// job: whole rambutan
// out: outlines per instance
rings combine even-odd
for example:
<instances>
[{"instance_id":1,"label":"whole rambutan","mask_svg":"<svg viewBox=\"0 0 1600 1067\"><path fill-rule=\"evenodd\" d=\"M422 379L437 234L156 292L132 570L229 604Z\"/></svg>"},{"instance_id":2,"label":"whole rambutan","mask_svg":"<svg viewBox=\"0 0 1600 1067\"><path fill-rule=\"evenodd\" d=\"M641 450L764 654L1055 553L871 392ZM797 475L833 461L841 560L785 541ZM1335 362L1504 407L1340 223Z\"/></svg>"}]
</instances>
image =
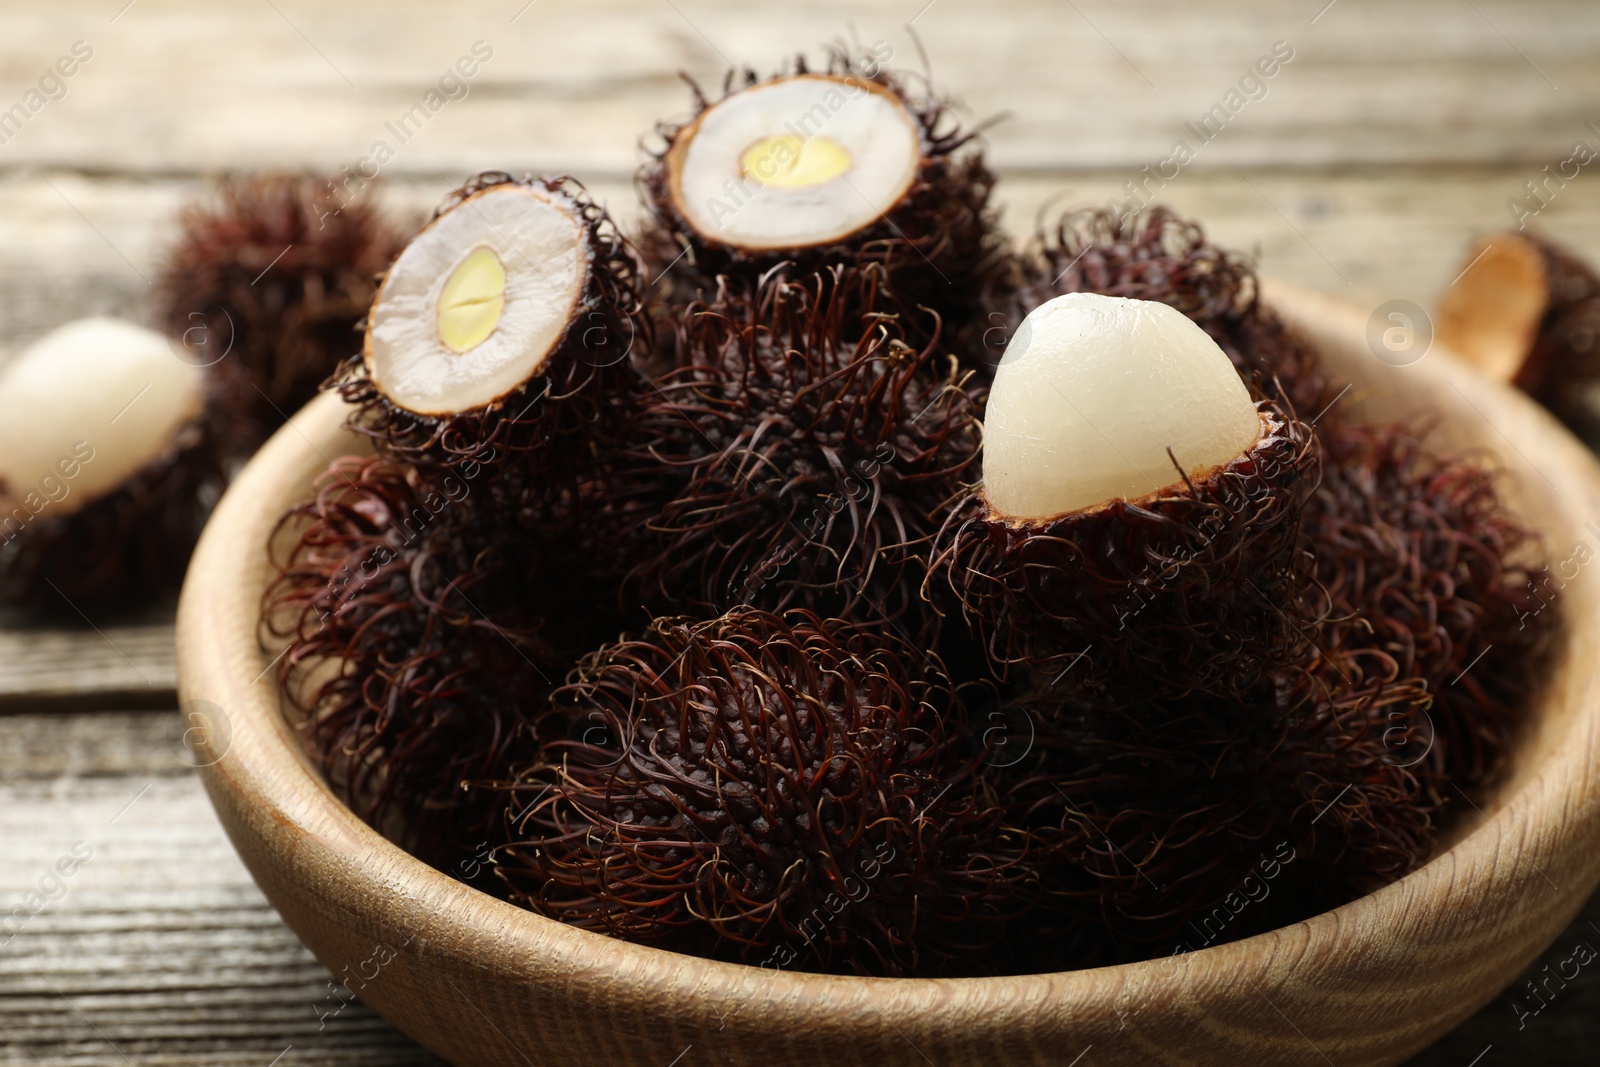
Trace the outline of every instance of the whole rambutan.
<instances>
[{"instance_id":1,"label":"whole rambutan","mask_svg":"<svg viewBox=\"0 0 1600 1067\"><path fill-rule=\"evenodd\" d=\"M988 363L994 364L1028 312L1054 297L1070 293L1089 293L1166 303L1187 315L1218 343L1257 394L1271 397L1305 418L1315 418L1333 396L1314 349L1260 302L1258 278L1248 258L1210 243L1200 225L1158 205L1129 216L1106 209L1079 209L1065 212L1050 229L1043 226L1010 266L1007 291L996 298L999 320L985 333Z\"/></svg>"},{"instance_id":2,"label":"whole rambutan","mask_svg":"<svg viewBox=\"0 0 1600 1067\"><path fill-rule=\"evenodd\" d=\"M1408 763L1424 743L1426 688L1413 681L1392 682L1365 672L1356 658L1332 649L1319 665L1276 670L1240 697L1197 696L1112 708L1065 687L1043 688L1021 702L1035 717L1036 742L1030 760L1014 768L1003 788L1012 822L1028 831L1042 890L1036 934L1043 957L1036 965L1053 969L1197 949L1307 918L1393 881L1426 859L1434 841L1434 814L1442 803ZM1062 946L1083 958L1048 958Z\"/></svg>"},{"instance_id":3,"label":"whole rambutan","mask_svg":"<svg viewBox=\"0 0 1600 1067\"><path fill-rule=\"evenodd\" d=\"M1016 911L1017 860L1000 857L1001 818L968 774L954 697L937 661L899 642L797 611L782 616L741 608L714 620L660 619L641 637L607 647L589 657L553 698L547 742L507 787L508 840L496 850L496 869L516 900L546 915L614 936L773 967L891 975L981 968L983 950L999 941L1007 918Z\"/></svg>"},{"instance_id":4,"label":"whole rambutan","mask_svg":"<svg viewBox=\"0 0 1600 1067\"><path fill-rule=\"evenodd\" d=\"M1400 424L1368 428L1333 419L1320 432L1327 459L1322 485L1305 509L1304 532L1315 554L1318 580L1330 600L1330 618L1340 645L1390 659L1397 677L1421 679L1433 696L1429 716L1433 745L1427 761L1461 789L1483 784L1502 766L1515 732L1533 706L1544 648L1556 614L1545 609L1592 553L1585 545L1561 566L1572 568L1565 577L1535 568L1537 540L1504 505L1493 470L1476 456L1427 454L1427 433Z\"/></svg>"},{"instance_id":5,"label":"whole rambutan","mask_svg":"<svg viewBox=\"0 0 1600 1067\"><path fill-rule=\"evenodd\" d=\"M0 372L0 513L0 601L76 618L88 608L143 609L174 594L223 479L208 413L205 372L177 358L169 338L129 323L96 317L70 323L38 339Z\"/></svg>"},{"instance_id":6,"label":"whole rambutan","mask_svg":"<svg viewBox=\"0 0 1600 1067\"><path fill-rule=\"evenodd\" d=\"M381 457L337 459L312 500L286 514L273 543L279 574L263 597L263 642L283 646L278 673L310 753L344 801L362 818L429 861L445 865L462 849L473 849L487 833L488 804L460 784L495 774L518 725L538 710L565 668L559 641L538 611L558 601L541 597L547 572L529 557L527 541L484 527L468 500L474 486L451 474L436 487Z\"/></svg>"},{"instance_id":7,"label":"whole rambutan","mask_svg":"<svg viewBox=\"0 0 1600 1067\"><path fill-rule=\"evenodd\" d=\"M217 412L216 431L230 455L242 459L315 394L323 381L362 343L359 329L376 290L378 276L398 253L404 241L366 196L346 202L336 179L307 174L269 173L228 177L215 189L216 203L194 203L183 212L181 236L169 253L156 289L155 314L167 331L184 342L192 362L209 367Z\"/></svg>"},{"instance_id":8,"label":"whole rambutan","mask_svg":"<svg viewBox=\"0 0 1600 1067\"><path fill-rule=\"evenodd\" d=\"M346 364L338 388L356 410L350 426L373 439L379 452L429 470L446 470L477 462L524 485L567 484L618 420L637 376L632 363L650 352L649 325L641 310L637 260L603 208L571 179L519 179L488 171L455 192L397 259L372 303L362 355Z\"/></svg>"},{"instance_id":9,"label":"whole rambutan","mask_svg":"<svg viewBox=\"0 0 1600 1067\"><path fill-rule=\"evenodd\" d=\"M751 70L729 71L721 98L713 101L694 86L693 115L687 122L658 124L662 148L643 165L636 182L649 215L641 246L678 301L709 292L724 273L750 281L785 261L802 275L842 264L884 266L906 308L934 307L948 323L976 313L979 296L1005 259L1005 243L989 200L995 180L973 138L954 122L948 102L914 84L912 76L884 69L884 55L835 46L823 70L812 72L803 56L781 74L764 79Z\"/></svg>"},{"instance_id":10,"label":"whole rambutan","mask_svg":"<svg viewBox=\"0 0 1600 1067\"><path fill-rule=\"evenodd\" d=\"M624 482L661 494L647 526L631 581L645 604L664 612L686 608L713 614L742 603L778 610L795 605L837 617L894 621L919 633L938 621L919 601L929 541L979 449L981 388L935 347L906 344L898 319L871 310L880 269L837 269L797 280L777 271L751 286L725 279L710 302L688 304L673 319L677 366L657 379L630 422Z\"/></svg>"},{"instance_id":11,"label":"whole rambutan","mask_svg":"<svg viewBox=\"0 0 1600 1067\"><path fill-rule=\"evenodd\" d=\"M997 670L1020 664L1053 675L1071 673L1071 684L1116 689L1129 701L1179 695L1192 690L1238 696L1275 663L1291 662L1316 616L1316 597L1306 597L1310 562L1298 548L1300 511L1316 483L1319 460L1312 430L1270 401L1253 402L1231 363L1194 323L1164 304L1075 293L1037 308L1020 329L995 376L986 414L982 484L947 517L935 546L936 581L954 591L972 625L985 636Z\"/></svg>"}]
</instances>

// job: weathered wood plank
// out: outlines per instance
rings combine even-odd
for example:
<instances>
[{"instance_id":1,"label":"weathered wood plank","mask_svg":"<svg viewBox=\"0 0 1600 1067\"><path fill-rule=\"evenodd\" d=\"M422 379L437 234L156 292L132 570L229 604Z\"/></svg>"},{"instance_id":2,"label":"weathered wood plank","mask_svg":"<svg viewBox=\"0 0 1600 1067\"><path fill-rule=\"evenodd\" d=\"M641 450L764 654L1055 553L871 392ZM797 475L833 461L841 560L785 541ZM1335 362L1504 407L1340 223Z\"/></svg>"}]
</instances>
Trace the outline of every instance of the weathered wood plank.
<instances>
[{"instance_id":1,"label":"weathered wood plank","mask_svg":"<svg viewBox=\"0 0 1600 1067\"><path fill-rule=\"evenodd\" d=\"M996 161L1011 168L1118 167L1153 162L1281 39L1295 57L1203 152L1213 165L1248 166L1318 163L1447 164L1558 160L1591 119L1600 28L1584 0L1384 3L1380 0L1265 0L1203 5L1171 0L1061 4L1040 0L950 0L882 3L830 0L802 5L755 5L729 0L606 0L578 5L510 0L437 6L423 0L196 4L176 0L67 2L8 6L0 18L0 108L10 107L79 39L94 53L66 83L66 97L46 104L0 151L0 166L70 167L166 174L287 161L352 164L382 139L395 151L390 173L448 174L497 164L617 180L631 170L635 137L687 104L677 71L716 83L730 63L769 67L853 29L862 42L885 41L899 65L920 65L906 22L914 21L937 81L982 117L1009 110L1015 117L995 131ZM445 104L406 142L388 131L477 40L494 51L461 99Z\"/></svg>"},{"instance_id":2,"label":"weathered wood plank","mask_svg":"<svg viewBox=\"0 0 1600 1067\"><path fill-rule=\"evenodd\" d=\"M1532 173L1526 167L1385 171L1209 170L1198 166L1156 192L1159 200L1202 220L1219 241L1257 253L1264 273L1370 305L1399 296L1428 303L1453 278L1471 237L1513 222L1506 205ZM150 181L52 172L14 178L1 187L9 209L0 216L0 346L14 347L69 318L96 312L137 316L182 204L202 188L194 181ZM1044 203L1104 205L1138 174L1130 169L1003 175L998 196L1012 232L1027 232ZM1600 181L1573 182L1531 224L1600 258ZM414 223L454 184L442 178L390 182L383 199L401 220ZM592 186L628 227L636 224L638 214L630 182L605 180Z\"/></svg>"},{"instance_id":3,"label":"weathered wood plank","mask_svg":"<svg viewBox=\"0 0 1600 1067\"><path fill-rule=\"evenodd\" d=\"M355 1001L321 1025L331 975L297 942L262 898L221 831L197 782L182 763L182 722L171 712L0 716L0 1063L172 1067L243 1063L263 1067L288 1048L281 1062L346 1067L371 1064L429 1065L438 1063ZM1553 995L1541 1012L1521 983L1414 1063L1421 1067L1463 1067L1492 1043L1483 1065L1527 1062L1576 1067L1593 1063L1593 1020L1600 1009L1600 969L1590 966ZM4 920L74 846L89 858L63 881L66 891L20 924ZM1528 974L1539 981L1581 942L1600 947L1599 897Z\"/></svg>"},{"instance_id":4,"label":"weathered wood plank","mask_svg":"<svg viewBox=\"0 0 1600 1067\"><path fill-rule=\"evenodd\" d=\"M168 713L20 715L0 719L0 1063L141 1065L268 1064L283 1052L282 1063L336 1065L438 1063L355 1001L323 1020L341 1001L328 1001L330 975L284 927L250 881L182 760L182 722ZM62 858L79 860L70 875L59 875Z\"/></svg>"},{"instance_id":5,"label":"weathered wood plank","mask_svg":"<svg viewBox=\"0 0 1600 1067\"><path fill-rule=\"evenodd\" d=\"M58 705L91 703L96 708L170 706L174 699L176 676L171 622L163 621L140 625L38 629L16 624L0 631L0 710L20 705L35 706L42 701Z\"/></svg>"}]
</instances>

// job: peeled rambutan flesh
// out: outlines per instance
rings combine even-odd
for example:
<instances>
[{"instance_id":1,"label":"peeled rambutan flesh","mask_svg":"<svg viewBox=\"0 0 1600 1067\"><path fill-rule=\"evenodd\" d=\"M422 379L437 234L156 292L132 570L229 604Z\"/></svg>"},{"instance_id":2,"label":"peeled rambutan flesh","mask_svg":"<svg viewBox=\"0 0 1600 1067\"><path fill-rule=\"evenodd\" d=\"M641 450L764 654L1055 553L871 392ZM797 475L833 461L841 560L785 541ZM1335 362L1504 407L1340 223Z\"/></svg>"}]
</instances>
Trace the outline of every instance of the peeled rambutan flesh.
<instances>
[{"instance_id":1,"label":"peeled rambutan flesh","mask_svg":"<svg viewBox=\"0 0 1600 1067\"><path fill-rule=\"evenodd\" d=\"M879 264L887 269L907 307L929 306L948 320L974 314L978 296L1004 259L1004 245L989 199L994 180L972 138L955 124L946 101L914 91L910 78L888 71L874 58L835 48L824 70L811 72L802 56L790 71L765 80L749 70L729 73L721 99L710 101L696 88L692 119L656 128L665 146L645 164L636 180L650 217L642 243L658 273L666 271L666 287L683 299L713 287L718 274L752 280L779 263L792 263L801 274L840 264Z\"/></svg>"},{"instance_id":2,"label":"peeled rambutan flesh","mask_svg":"<svg viewBox=\"0 0 1600 1067\"><path fill-rule=\"evenodd\" d=\"M1437 338L1496 378L1526 390L1590 443L1600 441L1600 277L1589 263L1567 249L1537 236L1508 231L1477 242L1463 272L1442 298L1437 315Z\"/></svg>"},{"instance_id":3,"label":"peeled rambutan flesh","mask_svg":"<svg viewBox=\"0 0 1600 1067\"><path fill-rule=\"evenodd\" d=\"M221 476L207 412L206 373L174 355L174 344L158 333L114 319L92 318L69 323L35 341L0 372L0 523L5 532L0 551L0 601L73 617L94 606L134 611L165 599L176 590L210 506L220 489Z\"/></svg>"},{"instance_id":4,"label":"peeled rambutan flesh","mask_svg":"<svg viewBox=\"0 0 1600 1067\"><path fill-rule=\"evenodd\" d=\"M1055 297L1071 293L1089 293L1166 303L1192 319L1224 350L1257 395L1269 396L1307 420L1316 417L1333 397L1315 351L1260 301L1258 277L1247 257L1209 242L1200 226L1161 206L1128 216L1104 208L1066 211L1050 230L1042 227L1029 245L1010 263L1008 275L993 299L1006 311L992 313L981 338L985 351L975 361L995 363L1029 311Z\"/></svg>"},{"instance_id":5,"label":"peeled rambutan flesh","mask_svg":"<svg viewBox=\"0 0 1600 1067\"><path fill-rule=\"evenodd\" d=\"M450 869L451 858L474 851L488 830L489 806L462 790L462 782L494 775L519 725L539 708L566 667L551 630L538 610L548 571L527 559L527 543L475 526L467 483L448 475L437 488L381 456L336 460L313 499L285 516L274 547L279 574L263 598L263 638L281 648L280 677L308 749L346 803L367 822L428 860Z\"/></svg>"},{"instance_id":6,"label":"peeled rambutan flesh","mask_svg":"<svg viewBox=\"0 0 1600 1067\"><path fill-rule=\"evenodd\" d=\"M937 578L952 587L1001 671L1015 664L1069 678L1068 684L1120 688L1131 700L1200 691L1238 695L1274 663L1293 659L1315 601L1304 596L1309 563L1298 550L1300 513L1317 477L1318 455L1311 430L1268 400L1254 403L1233 365L1193 322L1163 303L1073 293L1045 303L1024 321L997 370L986 413L982 485L947 519L936 546Z\"/></svg>"},{"instance_id":7,"label":"peeled rambutan flesh","mask_svg":"<svg viewBox=\"0 0 1600 1067\"><path fill-rule=\"evenodd\" d=\"M637 259L604 210L570 179L521 179L489 171L457 191L395 261L371 305L362 355L348 363L338 389L356 409L351 428L371 437L379 451L400 461L439 471L477 462L521 482L547 484L584 465L595 441L614 426L635 378L632 361L649 353L647 321L641 316Z\"/></svg>"},{"instance_id":8,"label":"peeled rambutan flesh","mask_svg":"<svg viewBox=\"0 0 1600 1067\"><path fill-rule=\"evenodd\" d=\"M210 369L216 417L214 431L231 457L243 458L307 401L346 358L361 348L360 327L377 287L377 278L399 251L404 241L369 198L346 200L337 179L298 173L270 173L226 178L215 190L216 203L196 203L183 212L181 233L165 262L155 298L156 319L188 350L185 358Z\"/></svg>"},{"instance_id":9,"label":"peeled rambutan flesh","mask_svg":"<svg viewBox=\"0 0 1600 1067\"><path fill-rule=\"evenodd\" d=\"M614 936L780 968L887 974L973 969L1017 910L1017 862L990 846L1003 834L1000 813L974 784L960 738L959 709L937 662L894 640L798 611L780 615L743 608L708 621L657 619L645 635L606 647L586 658L567 685L557 691L539 731L548 739L505 788L508 839L496 852L497 870L515 900L549 916Z\"/></svg>"},{"instance_id":10,"label":"peeled rambutan flesh","mask_svg":"<svg viewBox=\"0 0 1600 1067\"><path fill-rule=\"evenodd\" d=\"M660 494L647 516L632 580L645 604L664 612L687 608L713 615L740 603L776 610L797 606L838 617L892 622L924 635L937 616L921 610L920 593L931 536L979 452L981 387L935 348L907 344L897 319L874 312L869 294L880 271L839 268L800 280L773 273L753 287L726 280L709 302L689 304L674 316L675 367L657 379L630 422L624 481Z\"/></svg>"}]
</instances>

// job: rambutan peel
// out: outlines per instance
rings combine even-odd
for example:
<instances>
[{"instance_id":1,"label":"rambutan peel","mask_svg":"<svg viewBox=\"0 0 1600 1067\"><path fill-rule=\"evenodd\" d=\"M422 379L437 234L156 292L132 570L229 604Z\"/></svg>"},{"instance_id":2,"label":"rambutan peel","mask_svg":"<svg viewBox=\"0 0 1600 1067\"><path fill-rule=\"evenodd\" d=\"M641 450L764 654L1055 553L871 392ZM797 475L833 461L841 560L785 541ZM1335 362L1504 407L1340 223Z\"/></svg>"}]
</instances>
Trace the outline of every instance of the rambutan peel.
<instances>
[{"instance_id":1,"label":"rambutan peel","mask_svg":"<svg viewBox=\"0 0 1600 1067\"><path fill-rule=\"evenodd\" d=\"M1126 697L1176 695L1194 690L1237 695L1271 666L1294 658L1308 623L1304 594L1310 563L1297 549L1301 512L1321 469L1311 429L1262 401L1260 405L1262 435L1252 447L1220 469L1137 499L1121 500L1044 520L1014 518L994 510L979 492L951 517L939 538L934 561L965 607L969 622L986 635L992 659L1003 669L1021 663L1073 684L1120 689Z\"/></svg>"},{"instance_id":2,"label":"rambutan peel","mask_svg":"<svg viewBox=\"0 0 1600 1067\"><path fill-rule=\"evenodd\" d=\"M215 204L194 204L183 213L181 237L169 254L156 288L155 316L172 336L182 340L191 361L209 368L212 405L216 413L210 431L231 458L243 459L289 416L314 397L323 381L361 345L360 327L377 287L377 278L404 246L404 239L386 221L370 197L347 203L335 193L339 179L308 174L266 174L223 180Z\"/></svg>"}]
</instances>

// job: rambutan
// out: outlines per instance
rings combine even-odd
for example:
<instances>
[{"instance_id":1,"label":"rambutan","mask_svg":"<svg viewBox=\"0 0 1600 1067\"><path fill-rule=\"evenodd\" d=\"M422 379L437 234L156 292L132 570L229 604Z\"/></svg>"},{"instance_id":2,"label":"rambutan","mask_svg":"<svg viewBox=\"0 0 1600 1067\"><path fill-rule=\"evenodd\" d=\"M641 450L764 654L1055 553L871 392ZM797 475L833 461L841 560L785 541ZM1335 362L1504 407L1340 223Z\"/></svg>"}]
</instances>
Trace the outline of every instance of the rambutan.
<instances>
[{"instance_id":1,"label":"rambutan","mask_svg":"<svg viewBox=\"0 0 1600 1067\"><path fill-rule=\"evenodd\" d=\"M648 322L641 312L637 260L604 210L572 179L516 179L498 171L481 174L449 197L428 226L407 246L385 278L371 308L363 353L345 366L338 390L357 409L350 426L373 439L379 452L429 470L448 470L469 462L489 465L495 474L519 474L521 483L561 481L586 465L596 442L615 423L637 376L631 364L650 350Z\"/></svg>"},{"instance_id":2,"label":"rambutan","mask_svg":"<svg viewBox=\"0 0 1600 1067\"><path fill-rule=\"evenodd\" d=\"M1361 670L1358 659L1334 648L1318 667L1277 669L1240 697L1191 696L1112 709L1066 687L1046 688L1024 699L1036 718L1037 740L1030 760L1016 768L1004 788L1013 822L1029 831L1042 888L1041 951L1060 940L1079 952L1101 932L1100 956L1038 961L1053 968L1195 949L1310 917L1393 881L1426 859L1434 841L1434 814L1441 802L1402 757L1420 743L1426 689L1416 682L1390 682Z\"/></svg>"},{"instance_id":3,"label":"rambutan","mask_svg":"<svg viewBox=\"0 0 1600 1067\"><path fill-rule=\"evenodd\" d=\"M538 608L557 602L540 598L548 572L528 558L528 542L481 527L467 501L472 486L450 474L437 488L381 456L336 460L312 500L285 515L273 543L279 574L263 598L263 642L283 646L278 672L310 753L344 801L364 820L430 861L443 865L488 834L489 807L479 796L464 792L460 783L495 774L518 725L539 709L566 664Z\"/></svg>"},{"instance_id":4,"label":"rambutan","mask_svg":"<svg viewBox=\"0 0 1600 1067\"><path fill-rule=\"evenodd\" d=\"M335 180L310 174L270 173L227 178L215 189L216 203L194 203L183 212L181 233L162 270L155 296L155 315L169 333L182 340L191 361L210 368L218 438L232 457L244 458L314 394L345 358L362 347L359 329L377 288L377 279L405 242L368 198L345 202Z\"/></svg>"},{"instance_id":5,"label":"rambutan","mask_svg":"<svg viewBox=\"0 0 1600 1067\"><path fill-rule=\"evenodd\" d=\"M974 784L962 746L958 707L937 661L891 638L796 611L780 615L743 608L709 621L658 619L644 636L600 649L553 696L549 740L506 788L509 840L496 850L496 869L516 900L546 915L614 936L773 967L889 975L982 967L982 950L1000 940L1006 919L1017 911L1018 863L994 846L1004 834L999 812Z\"/></svg>"},{"instance_id":6,"label":"rambutan","mask_svg":"<svg viewBox=\"0 0 1600 1067\"><path fill-rule=\"evenodd\" d=\"M880 57L833 47L823 70L812 72L803 56L781 74L765 79L749 69L728 72L721 97L713 102L694 85L692 119L657 125L663 147L643 165L636 182L649 215L642 244L657 273L668 271L669 290L681 301L709 292L724 273L751 281L780 263L791 263L801 275L842 264L884 266L906 308L934 307L948 323L975 313L980 295L1004 260L1006 243L988 200L995 182L971 133L958 128L948 102L915 86L910 76L885 70Z\"/></svg>"},{"instance_id":7,"label":"rambutan","mask_svg":"<svg viewBox=\"0 0 1600 1067\"><path fill-rule=\"evenodd\" d=\"M0 548L0 601L75 617L89 607L142 608L175 592L222 480L206 404L205 372L177 358L169 338L129 323L94 317L65 325L34 342L0 372L0 519L5 539Z\"/></svg>"},{"instance_id":8,"label":"rambutan","mask_svg":"<svg viewBox=\"0 0 1600 1067\"><path fill-rule=\"evenodd\" d=\"M994 363L1031 309L1065 293L1090 293L1166 303L1192 319L1222 348L1257 395L1271 397L1305 418L1315 418L1331 398L1327 378L1311 345L1293 332L1260 300L1258 279L1250 259L1209 242L1201 226L1159 205L1129 216L1105 208L1066 211L1049 230L1043 226L1010 267L1009 291L997 300L1002 328L986 331L988 362Z\"/></svg>"},{"instance_id":9,"label":"rambutan","mask_svg":"<svg viewBox=\"0 0 1600 1067\"><path fill-rule=\"evenodd\" d=\"M741 603L778 610L795 605L840 618L900 620L917 632L938 620L919 603L928 543L979 448L981 387L934 347L907 345L898 319L872 311L881 269L836 269L798 281L774 272L752 287L725 278L710 302L690 304L675 316L676 368L658 379L630 424L627 482L666 488L650 519L631 582L646 604L662 611L689 609L714 614Z\"/></svg>"},{"instance_id":10,"label":"rambutan","mask_svg":"<svg viewBox=\"0 0 1600 1067\"><path fill-rule=\"evenodd\" d=\"M986 412L983 482L945 521L934 550L938 576L960 599L1000 670L1018 663L1092 687L1118 687L1129 700L1178 696L1193 690L1238 697L1274 664L1292 661L1315 614L1315 599L1305 596L1310 563L1297 548L1300 513L1317 480L1319 459L1311 429L1266 399L1254 404L1232 364L1193 322L1160 303L1074 293L1045 303L1025 320L997 371Z\"/></svg>"},{"instance_id":11,"label":"rambutan","mask_svg":"<svg viewBox=\"0 0 1600 1067\"><path fill-rule=\"evenodd\" d=\"M1338 628L1337 644L1390 660L1395 677L1421 679L1432 695L1430 765L1462 789L1484 784L1502 766L1516 731L1532 707L1554 614L1544 610L1567 580L1533 564L1538 542L1504 506L1492 469L1473 456L1426 454L1426 434L1401 424L1368 428L1331 419L1321 434L1327 462L1321 487L1305 509L1304 531L1316 557L1317 576L1330 601L1330 625ZM1581 556L1567 562L1579 568L1592 553L1582 545Z\"/></svg>"},{"instance_id":12,"label":"rambutan","mask_svg":"<svg viewBox=\"0 0 1600 1067\"><path fill-rule=\"evenodd\" d=\"M1477 242L1461 276L1446 292L1437 312L1437 338L1499 380L1509 382L1529 392L1588 442L1600 442L1600 279L1593 267L1573 253L1541 237L1513 232L1493 235Z\"/></svg>"}]
</instances>

